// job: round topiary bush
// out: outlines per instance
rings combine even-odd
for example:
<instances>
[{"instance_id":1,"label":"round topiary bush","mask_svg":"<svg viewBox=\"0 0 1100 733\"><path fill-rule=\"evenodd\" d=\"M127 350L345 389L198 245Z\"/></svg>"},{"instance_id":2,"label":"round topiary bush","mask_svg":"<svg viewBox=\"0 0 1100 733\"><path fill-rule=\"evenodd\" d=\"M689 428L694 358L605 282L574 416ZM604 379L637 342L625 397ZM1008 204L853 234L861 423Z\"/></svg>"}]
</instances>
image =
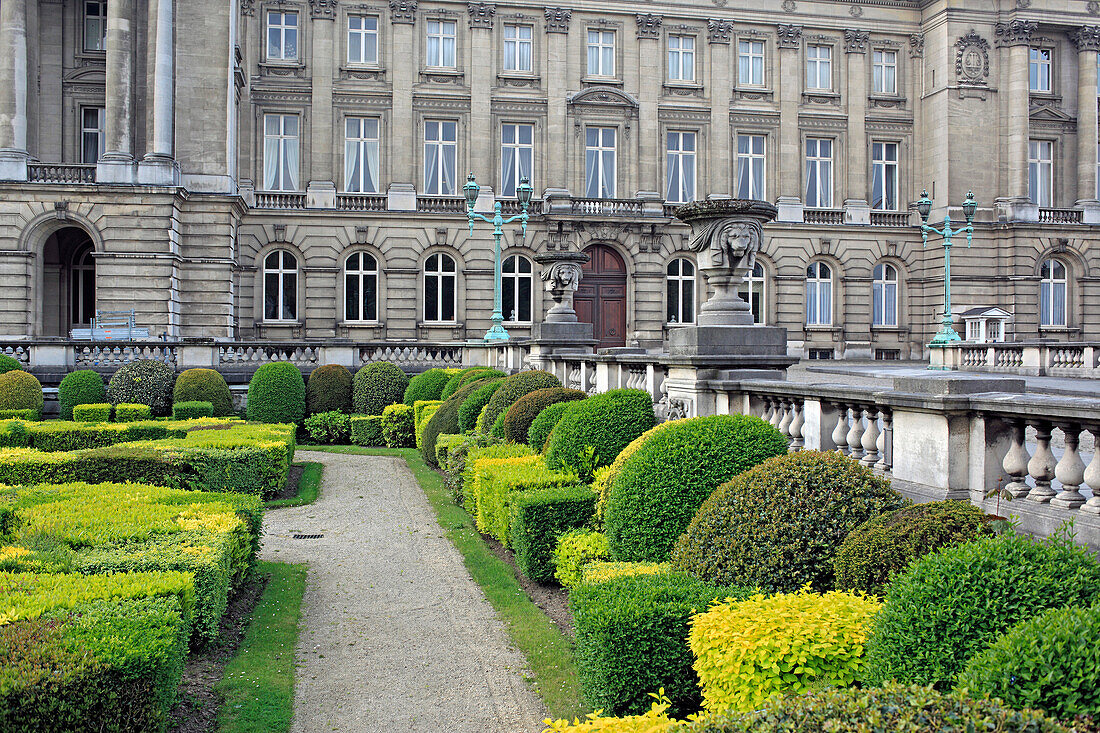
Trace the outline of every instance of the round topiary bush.
<instances>
[{"instance_id":1,"label":"round topiary bush","mask_svg":"<svg viewBox=\"0 0 1100 733\"><path fill-rule=\"evenodd\" d=\"M941 501L910 505L896 511L873 517L852 531L838 549L834 561L834 568L837 588L843 590L858 590L879 595L883 595L891 576L904 570L917 558L942 547L960 544L980 537L993 535L989 516L967 501Z\"/></svg>"},{"instance_id":2,"label":"round topiary bush","mask_svg":"<svg viewBox=\"0 0 1100 733\"><path fill-rule=\"evenodd\" d=\"M527 443L529 429L531 424L541 411L551 404L585 399L586 395L583 391L558 387L539 389L529 393L521 397L504 413L503 424L504 437L510 442L519 443Z\"/></svg>"},{"instance_id":3,"label":"round topiary bush","mask_svg":"<svg viewBox=\"0 0 1100 733\"><path fill-rule=\"evenodd\" d=\"M474 381L462 387L440 405L424 426L422 430L420 447L425 461L430 465L438 466L438 459L436 455L436 440L440 434L454 434L459 432L459 410L468 397L483 385L481 381Z\"/></svg>"},{"instance_id":4,"label":"round topiary bush","mask_svg":"<svg viewBox=\"0 0 1100 733\"><path fill-rule=\"evenodd\" d=\"M479 387L470 393L459 409L459 432L465 433L476 429L479 416L486 407L491 397L500 387L503 379L488 377L486 382L479 382Z\"/></svg>"},{"instance_id":5,"label":"round topiary bush","mask_svg":"<svg viewBox=\"0 0 1100 733\"><path fill-rule=\"evenodd\" d=\"M416 401L425 400L440 400L442 391L450 377L444 369L433 368L411 378L406 388L401 401L410 406L414 406Z\"/></svg>"},{"instance_id":6,"label":"round topiary bush","mask_svg":"<svg viewBox=\"0 0 1100 733\"><path fill-rule=\"evenodd\" d=\"M124 404L144 404L149 406L155 417L170 415L176 374L173 368L163 362L154 360L138 360L125 365L115 372L110 380L107 390L108 401L113 405Z\"/></svg>"},{"instance_id":7,"label":"round topiary bush","mask_svg":"<svg viewBox=\"0 0 1100 733\"><path fill-rule=\"evenodd\" d=\"M891 582L884 607L875 620L868 642L864 681L875 685L891 680L949 687L971 658L986 647L1013 624L1032 618L1044 609L1092 605L1100 596L1100 564L1090 551L1062 535L1040 540L1011 533L943 549L920 558Z\"/></svg>"},{"instance_id":8,"label":"round topiary bush","mask_svg":"<svg viewBox=\"0 0 1100 733\"><path fill-rule=\"evenodd\" d=\"M23 370L22 364L16 359L10 356L4 354L0 354L0 374L16 370Z\"/></svg>"},{"instance_id":9,"label":"round topiary bush","mask_svg":"<svg viewBox=\"0 0 1100 733\"><path fill-rule=\"evenodd\" d=\"M305 383L301 373L297 366L289 362L273 362L259 366L249 383L247 397L246 414L247 420L266 423L297 423L303 420L306 411L305 398Z\"/></svg>"},{"instance_id":10,"label":"round topiary bush","mask_svg":"<svg viewBox=\"0 0 1100 733\"><path fill-rule=\"evenodd\" d=\"M580 472L585 469L586 448L591 447L596 455L594 468L611 464L624 448L656 423L651 396L645 391L634 389L616 389L571 403L551 433L546 449L548 467L556 470L567 468Z\"/></svg>"},{"instance_id":11,"label":"round topiary bush","mask_svg":"<svg viewBox=\"0 0 1100 733\"><path fill-rule=\"evenodd\" d=\"M479 421L478 428L487 433L496 422L520 397L539 389L562 386L558 378L548 372L540 370L533 370L515 374L505 378L500 388L492 396L490 400L482 422Z\"/></svg>"},{"instance_id":12,"label":"round topiary bush","mask_svg":"<svg viewBox=\"0 0 1100 733\"><path fill-rule=\"evenodd\" d=\"M720 484L772 457L787 454L788 442L775 427L757 417L742 415L714 415L670 422L649 431L637 439L622 452L632 451L607 483L608 494L604 509L604 522L612 559L619 561L660 562L667 560L673 544L686 528L701 505Z\"/></svg>"},{"instance_id":13,"label":"round topiary bush","mask_svg":"<svg viewBox=\"0 0 1100 733\"><path fill-rule=\"evenodd\" d=\"M504 373L484 366L478 366L461 370L450 376L439 398L444 400L453 394L457 389L474 380L491 376L506 376Z\"/></svg>"},{"instance_id":14,"label":"round topiary bush","mask_svg":"<svg viewBox=\"0 0 1100 733\"><path fill-rule=\"evenodd\" d=\"M219 417L231 416L236 414L228 385L220 373L213 369L193 368L184 371L177 377L173 392L173 403L198 401L211 403L214 416Z\"/></svg>"},{"instance_id":15,"label":"round topiary bush","mask_svg":"<svg viewBox=\"0 0 1100 733\"><path fill-rule=\"evenodd\" d=\"M352 410L353 377L350 371L342 365L329 364L317 368L310 373L306 387L306 397L307 413L311 415L329 412L340 412L347 413Z\"/></svg>"},{"instance_id":16,"label":"round topiary bush","mask_svg":"<svg viewBox=\"0 0 1100 733\"><path fill-rule=\"evenodd\" d=\"M807 583L820 592L834 587L833 560L836 550L851 530L873 516L902 507L903 500L886 481L855 461L840 454L803 451L772 458L718 487L702 505L674 547L671 555L673 566L711 583L752 585L768 592L794 592ZM609 503L616 493L612 488Z\"/></svg>"},{"instance_id":17,"label":"round topiary bush","mask_svg":"<svg viewBox=\"0 0 1100 733\"><path fill-rule=\"evenodd\" d=\"M552 404L543 409L535 418L528 430L528 445L534 450L540 453L544 451L547 444L547 440L552 431L573 401L565 401Z\"/></svg>"},{"instance_id":18,"label":"round topiary bush","mask_svg":"<svg viewBox=\"0 0 1100 733\"><path fill-rule=\"evenodd\" d=\"M356 372L353 382L353 394L352 401L355 412L368 415L380 415L385 407L402 401L411 382L408 377L399 367L389 362L382 361L372 363Z\"/></svg>"},{"instance_id":19,"label":"round topiary bush","mask_svg":"<svg viewBox=\"0 0 1100 733\"><path fill-rule=\"evenodd\" d=\"M61 420L72 420L74 406L85 404L101 404L107 402L105 386L101 375L93 370L77 370L66 375L61 381L58 391L58 398Z\"/></svg>"},{"instance_id":20,"label":"round topiary bush","mask_svg":"<svg viewBox=\"0 0 1100 733\"><path fill-rule=\"evenodd\" d=\"M41 412L44 404L43 389L38 379L28 372L21 370L11 370L0 374L0 410L36 410Z\"/></svg>"}]
</instances>

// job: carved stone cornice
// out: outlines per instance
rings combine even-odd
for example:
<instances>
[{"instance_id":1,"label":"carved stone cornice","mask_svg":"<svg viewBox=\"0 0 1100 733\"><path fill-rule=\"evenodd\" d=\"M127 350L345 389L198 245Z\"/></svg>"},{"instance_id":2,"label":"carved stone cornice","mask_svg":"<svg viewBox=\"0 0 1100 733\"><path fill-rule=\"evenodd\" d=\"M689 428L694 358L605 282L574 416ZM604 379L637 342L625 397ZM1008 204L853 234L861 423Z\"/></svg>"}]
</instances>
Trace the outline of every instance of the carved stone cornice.
<instances>
[{"instance_id":1,"label":"carved stone cornice","mask_svg":"<svg viewBox=\"0 0 1100 733\"><path fill-rule=\"evenodd\" d=\"M660 15L636 13L637 34L637 38L659 39L660 35L660 30L662 23L662 18Z\"/></svg>"},{"instance_id":2,"label":"carved stone cornice","mask_svg":"<svg viewBox=\"0 0 1100 733\"><path fill-rule=\"evenodd\" d=\"M846 53L857 53L864 54L867 52L867 48L869 41L869 32L860 30L850 29L846 29L844 33L845 45L845 49Z\"/></svg>"},{"instance_id":3,"label":"carved stone cornice","mask_svg":"<svg viewBox=\"0 0 1100 733\"><path fill-rule=\"evenodd\" d=\"M549 7L544 9L544 14L546 23L545 30L546 33L557 33L568 34L572 14L572 10L568 8L557 7L551 8Z\"/></svg>"},{"instance_id":4,"label":"carved stone cornice","mask_svg":"<svg viewBox=\"0 0 1100 733\"><path fill-rule=\"evenodd\" d=\"M1079 52L1100 52L1100 26L1085 26L1072 30L1069 34L1070 38Z\"/></svg>"},{"instance_id":5,"label":"carved stone cornice","mask_svg":"<svg viewBox=\"0 0 1100 733\"><path fill-rule=\"evenodd\" d=\"M722 44L729 45L731 42L731 34L733 27L733 22L729 20L719 19L708 19L707 24L708 42L712 44Z\"/></svg>"},{"instance_id":6,"label":"carved stone cornice","mask_svg":"<svg viewBox=\"0 0 1100 733\"><path fill-rule=\"evenodd\" d=\"M476 28L493 29L496 7L494 3L478 2L468 2L467 7L469 18L469 28Z\"/></svg>"},{"instance_id":7,"label":"carved stone cornice","mask_svg":"<svg viewBox=\"0 0 1100 733\"><path fill-rule=\"evenodd\" d=\"M925 37L923 33L916 33L909 36L909 52L910 58L924 58L924 53Z\"/></svg>"},{"instance_id":8,"label":"carved stone cornice","mask_svg":"<svg viewBox=\"0 0 1100 733\"><path fill-rule=\"evenodd\" d=\"M777 30L778 46L781 48L800 48L803 30L801 26L790 24L777 24Z\"/></svg>"},{"instance_id":9,"label":"carved stone cornice","mask_svg":"<svg viewBox=\"0 0 1100 733\"><path fill-rule=\"evenodd\" d=\"M326 19L335 20L336 8L339 0L309 0L311 11L311 17L314 19Z\"/></svg>"},{"instance_id":10,"label":"carved stone cornice","mask_svg":"<svg viewBox=\"0 0 1100 733\"><path fill-rule=\"evenodd\" d=\"M997 23L995 27L995 42L997 47L1026 45L1030 43L1031 37L1037 26L1036 22L1015 19L1007 23Z\"/></svg>"},{"instance_id":11,"label":"carved stone cornice","mask_svg":"<svg viewBox=\"0 0 1100 733\"><path fill-rule=\"evenodd\" d=\"M390 15L391 23L414 24L416 20L417 0L390 0Z\"/></svg>"}]
</instances>

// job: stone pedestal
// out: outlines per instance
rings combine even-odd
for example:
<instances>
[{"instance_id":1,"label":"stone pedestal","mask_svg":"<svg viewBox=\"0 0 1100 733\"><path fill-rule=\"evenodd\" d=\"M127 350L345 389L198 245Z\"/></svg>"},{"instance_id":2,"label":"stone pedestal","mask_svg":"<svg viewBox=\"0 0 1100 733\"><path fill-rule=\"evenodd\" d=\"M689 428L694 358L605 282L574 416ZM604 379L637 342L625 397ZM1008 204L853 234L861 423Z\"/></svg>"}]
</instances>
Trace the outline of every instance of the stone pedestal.
<instances>
[{"instance_id":1,"label":"stone pedestal","mask_svg":"<svg viewBox=\"0 0 1100 733\"><path fill-rule=\"evenodd\" d=\"M573 296L581 279L581 267L590 260L587 254L571 251L550 251L538 254L533 258L542 266L541 277L553 301L543 321L533 328L533 338L543 346L557 350L590 350L595 343L592 324L579 322L573 306Z\"/></svg>"}]
</instances>

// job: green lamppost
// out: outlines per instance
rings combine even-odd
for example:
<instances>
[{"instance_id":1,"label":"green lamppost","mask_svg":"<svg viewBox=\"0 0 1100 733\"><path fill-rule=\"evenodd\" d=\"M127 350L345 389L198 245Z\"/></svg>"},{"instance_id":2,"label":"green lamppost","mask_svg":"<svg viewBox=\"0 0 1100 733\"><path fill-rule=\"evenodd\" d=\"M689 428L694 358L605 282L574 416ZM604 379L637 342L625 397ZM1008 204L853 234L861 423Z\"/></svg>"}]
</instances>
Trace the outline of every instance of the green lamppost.
<instances>
[{"instance_id":1,"label":"green lamppost","mask_svg":"<svg viewBox=\"0 0 1100 733\"><path fill-rule=\"evenodd\" d=\"M510 338L508 333L503 326L501 241L503 225L521 220L524 237L529 216L527 210L532 197L533 189L527 177L523 177L517 189L517 198L522 209L520 214L504 219L501 212L501 203L497 200L494 205L494 215L491 219L473 211L480 189L476 182L474 174L470 173L463 188L467 211L470 234L473 234L475 220L480 220L493 225L495 245L494 278L494 308L491 318L493 324L484 337L485 342L506 341Z\"/></svg>"},{"instance_id":2,"label":"green lamppost","mask_svg":"<svg viewBox=\"0 0 1100 733\"><path fill-rule=\"evenodd\" d=\"M927 224L932 205L926 190L922 190L921 197L917 203L917 209L922 219L921 228L923 245L927 246L928 234L931 233L942 237L945 254L945 295L944 310L940 330L929 343L929 347L941 347L962 340L953 327L951 311L951 291L950 258L952 243L952 236L965 232L967 236L967 247L971 246L973 230L972 222L977 207L972 192L968 191L962 207L967 223L963 228L952 230L950 216L945 216L943 228L938 229Z\"/></svg>"}]
</instances>

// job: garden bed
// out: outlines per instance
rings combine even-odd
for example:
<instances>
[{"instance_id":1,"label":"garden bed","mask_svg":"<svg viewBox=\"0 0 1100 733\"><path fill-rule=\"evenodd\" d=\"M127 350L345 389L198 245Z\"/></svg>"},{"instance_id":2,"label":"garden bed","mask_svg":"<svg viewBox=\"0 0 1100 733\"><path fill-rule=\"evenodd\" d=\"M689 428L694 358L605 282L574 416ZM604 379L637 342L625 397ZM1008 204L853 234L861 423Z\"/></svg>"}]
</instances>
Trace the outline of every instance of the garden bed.
<instances>
[{"instance_id":1,"label":"garden bed","mask_svg":"<svg viewBox=\"0 0 1100 733\"><path fill-rule=\"evenodd\" d=\"M512 568L518 583L528 597L539 609L543 611L565 636L573 638L574 633L572 612L569 607L569 597L568 590L562 586L538 583L530 579L516 566L513 552L505 547L498 541L490 536L482 534L482 539L497 558Z\"/></svg>"}]
</instances>

